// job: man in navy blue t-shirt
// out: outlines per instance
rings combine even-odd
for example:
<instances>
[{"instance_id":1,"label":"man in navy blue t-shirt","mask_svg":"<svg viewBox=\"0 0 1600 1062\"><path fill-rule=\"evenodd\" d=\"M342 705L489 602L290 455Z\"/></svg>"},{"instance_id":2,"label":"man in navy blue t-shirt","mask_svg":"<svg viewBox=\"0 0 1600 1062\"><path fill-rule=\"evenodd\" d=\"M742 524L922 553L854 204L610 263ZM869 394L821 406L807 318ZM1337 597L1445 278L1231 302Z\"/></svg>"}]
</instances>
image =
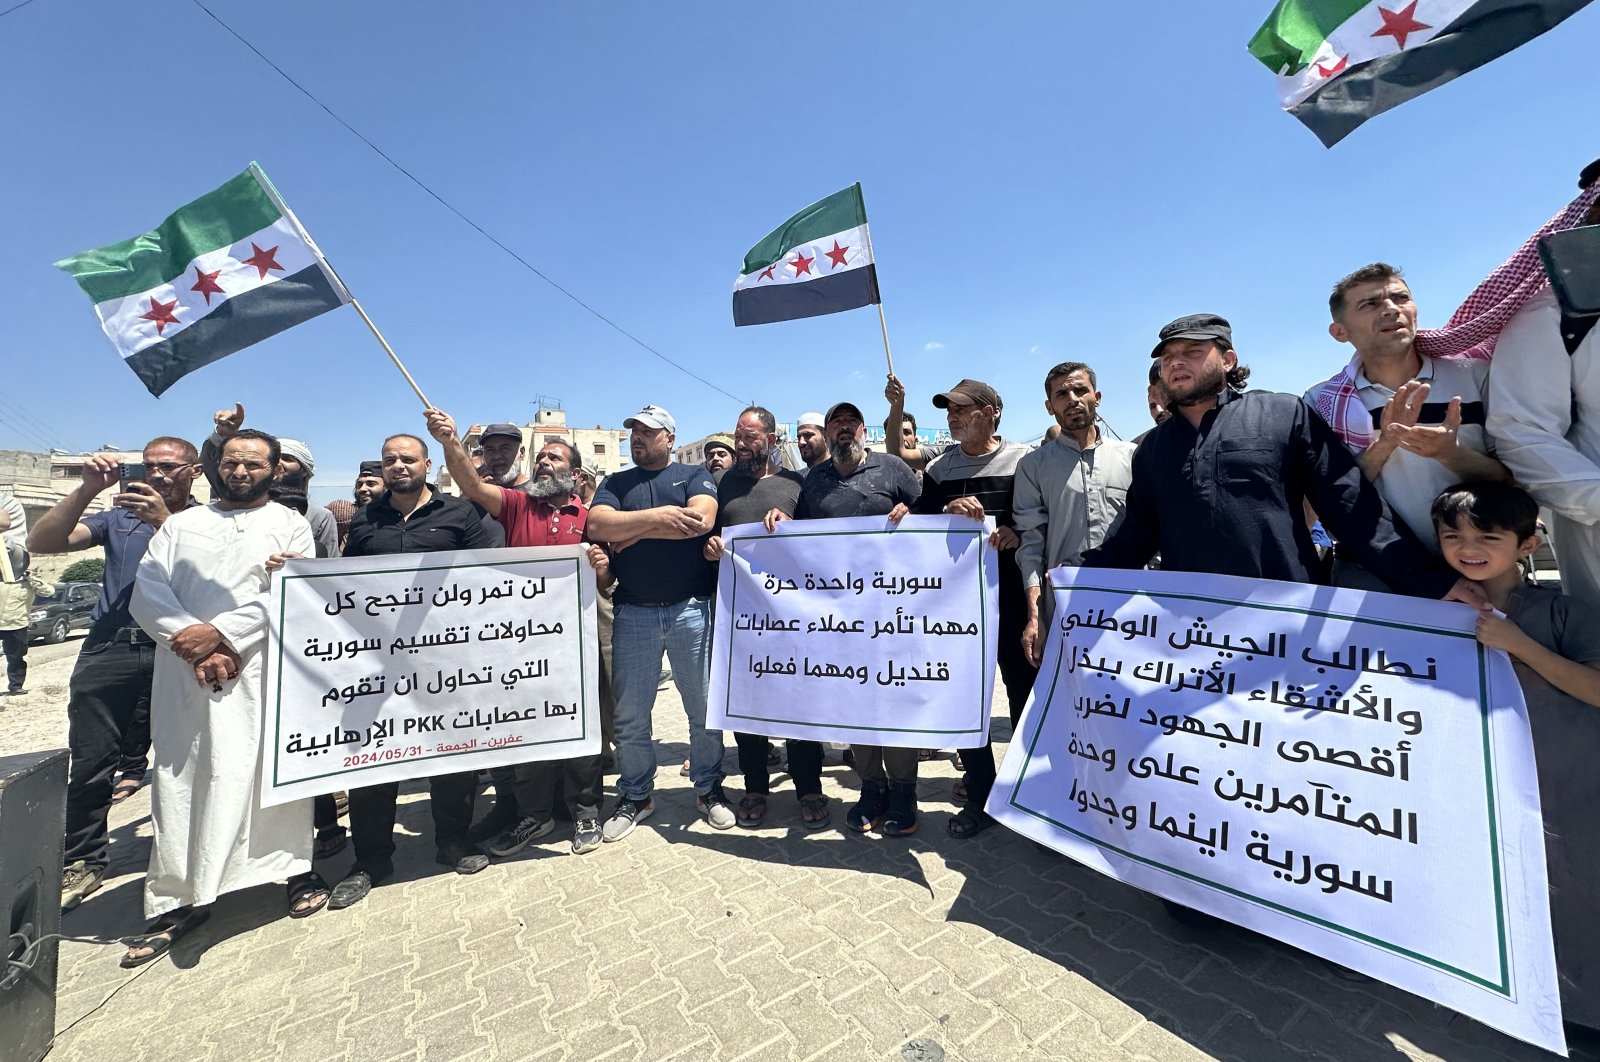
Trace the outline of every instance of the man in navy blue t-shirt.
<instances>
[{"instance_id":1,"label":"man in navy blue t-shirt","mask_svg":"<svg viewBox=\"0 0 1600 1062\"><path fill-rule=\"evenodd\" d=\"M616 704L614 724L619 772L619 802L602 829L605 842L621 840L654 811L652 792L656 767L651 718L665 650L690 726L690 777L698 796L698 807L713 828L729 829L737 820L722 787L722 732L705 729L710 649L710 605L715 571L701 554L717 514L717 486L706 469L671 461L676 423L668 411L651 404L623 423L631 431L630 448L634 467L608 476L598 488L589 511L587 534L590 540L608 545L616 578L611 676Z\"/></svg>"}]
</instances>

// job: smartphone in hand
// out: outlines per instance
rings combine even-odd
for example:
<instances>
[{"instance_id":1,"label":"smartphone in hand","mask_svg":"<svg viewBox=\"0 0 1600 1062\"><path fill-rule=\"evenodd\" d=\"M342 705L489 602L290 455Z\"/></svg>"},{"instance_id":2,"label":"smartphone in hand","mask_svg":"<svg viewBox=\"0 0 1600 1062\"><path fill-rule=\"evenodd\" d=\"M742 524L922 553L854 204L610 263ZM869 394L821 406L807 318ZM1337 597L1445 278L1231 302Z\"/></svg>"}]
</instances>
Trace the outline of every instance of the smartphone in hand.
<instances>
[{"instance_id":1,"label":"smartphone in hand","mask_svg":"<svg viewBox=\"0 0 1600 1062\"><path fill-rule=\"evenodd\" d=\"M119 493L127 493L129 484L133 482L146 482L146 471L141 463L120 463L118 467L119 477Z\"/></svg>"}]
</instances>

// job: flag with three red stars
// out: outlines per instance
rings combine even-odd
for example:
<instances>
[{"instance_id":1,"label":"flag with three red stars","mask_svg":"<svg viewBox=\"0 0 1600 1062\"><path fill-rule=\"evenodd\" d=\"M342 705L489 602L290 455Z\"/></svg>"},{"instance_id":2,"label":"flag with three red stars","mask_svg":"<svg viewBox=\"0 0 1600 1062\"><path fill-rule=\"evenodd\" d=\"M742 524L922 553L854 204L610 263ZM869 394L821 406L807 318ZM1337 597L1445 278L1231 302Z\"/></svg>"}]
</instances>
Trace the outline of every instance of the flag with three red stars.
<instances>
[{"instance_id":1,"label":"flag with three red stars","mask_svg":"<svg viewBox=\"0 0 1600 1062\"><path fill-rule=\"evenodd\" d=\"M350 301L349 293L259 167L253 162L245 172L170 215L157 229L125 241L83 252L54 264L71 275L93 302L102 328L122 358L156 397L187 373Z\"/></svg>"},{"instance_id":2,"label":"flag with three red stars","mask_svg":"<svg viewBox=\"0 0 1600 1062\"><path fill-rule=\"evenodd\" d=\"M834 313L881 302L877 282L861 188L859 182L806 208L762 239L747 254L734 288L733 307L734 325L754 325Z\"/></svg>"},{"instance_id":3,"label":"flag with three red stars","mask_svg":"<svg viewBox=\"0 0 1600 1062\"><path fill-rule=\"evenodd\" d=\"M1586 5L1590 0L1281 0L1248 44L1248 50L1277 75L1281 105L1330 147L1371 118L1497 58L1549 30Z\"/></svg>"}]
</instances>

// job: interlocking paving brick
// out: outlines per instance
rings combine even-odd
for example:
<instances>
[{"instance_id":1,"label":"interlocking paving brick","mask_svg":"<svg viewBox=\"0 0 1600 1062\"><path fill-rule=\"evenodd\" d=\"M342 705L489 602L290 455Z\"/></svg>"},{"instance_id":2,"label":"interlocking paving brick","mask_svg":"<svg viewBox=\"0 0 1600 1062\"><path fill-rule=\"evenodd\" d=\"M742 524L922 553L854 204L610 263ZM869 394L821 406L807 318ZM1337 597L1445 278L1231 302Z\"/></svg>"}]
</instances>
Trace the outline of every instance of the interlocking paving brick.
<instances>
[{"instance_id":1,"label":"interlocking paving brick","mask_svg":"<svg viewBox=\"0 0 1600 1062\"><path fill-rule=\"evenodd\" d=\"M294 922L283 918L280 886L223 898L211 923L164 960L133 977L116 968L117 949L62 945L56 1057L85 1062L234 1062L384 1062L389 1059L465 1062L659 1062L663 1060L895 1062L914 1036L943 1045L948 1061L1193 1062L1213 1058L1284 1062L1440 1059L1446 1062L1532 1062L1551 1057L1401 991L1335 977L1323 961L1243 930L1186 927L1168 919L1158 901L997 828L965 843L944 836L953 770L947 756L922 764L922 829L911 839L849 835L837 827L855 797L853 778L834 764L823 775L837 825L814 833L800 827L787 780L778 775L767 824L759 830L713 831L695 814L687 781L676 774L687 729L673 689L659 695L656 734L662 742L656 816L627 840L579 858L566 854L566 833L472 877L436 867L425 786L403 785L397 834L397 875L355 908ZM70 933L118 934L143 924L139 890L150 837L148 788L113 811L113 879L66 923ZM2 726L42 748L65 737L60 703L35 707L10 705ZM349 865L344 854L320 869L332 881Z\"/></svg>"}]
</instances>

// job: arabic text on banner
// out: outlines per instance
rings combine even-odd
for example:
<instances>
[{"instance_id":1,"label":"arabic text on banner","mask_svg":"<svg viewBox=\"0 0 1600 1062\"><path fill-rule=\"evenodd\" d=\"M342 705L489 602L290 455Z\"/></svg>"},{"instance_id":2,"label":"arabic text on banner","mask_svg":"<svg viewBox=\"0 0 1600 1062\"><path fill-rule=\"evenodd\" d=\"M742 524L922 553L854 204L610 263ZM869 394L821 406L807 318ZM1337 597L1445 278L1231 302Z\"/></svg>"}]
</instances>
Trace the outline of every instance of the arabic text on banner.
<instances>
[{"instance_id":1,"label":"arabic text on banner","mask_svg":"<svg viewBox=\"0 0 1600 1062\"><path fill-rule=\"evenodd\" d=\"M771 535L758 523L725 529L715 619L708 727L774 736L898 747L974 747L986 742L995 670L998 564L1007 563L987 543L993 524L954 516L906 516L897 528L881 517L781 522Z\"/></svg>"},{"instance_id":2,"label":"arabic text on banner","mask_svg":"<svg viewBox=\"0 0 1600 1062\"><path fill-rule=\"evenodd\" d=\"M264 806L364 785L532 761L599 753L598 672L594 576L582 545L293 560L273 579L262 788Z\"/></svg>"},{"instance_id":3,"label":"arabic text on banner","mask_svg":"<svg viewBox=\"0 0 1600 1062\"><path fill-rule=\"evenodd\" d=\"M1505 654L1481 648L1473 637L1474 612L1462 605L1277 582L1185 573L1060 568L1050 574L1057 604L1041 673L986 809L1010 827L1120 880L1259 931L1451 1007L1514 1036L1557 1051L1563 1044L1545 878L1542 829L1530 732L1519 686Z\"/></svg>"}]
</instances>

